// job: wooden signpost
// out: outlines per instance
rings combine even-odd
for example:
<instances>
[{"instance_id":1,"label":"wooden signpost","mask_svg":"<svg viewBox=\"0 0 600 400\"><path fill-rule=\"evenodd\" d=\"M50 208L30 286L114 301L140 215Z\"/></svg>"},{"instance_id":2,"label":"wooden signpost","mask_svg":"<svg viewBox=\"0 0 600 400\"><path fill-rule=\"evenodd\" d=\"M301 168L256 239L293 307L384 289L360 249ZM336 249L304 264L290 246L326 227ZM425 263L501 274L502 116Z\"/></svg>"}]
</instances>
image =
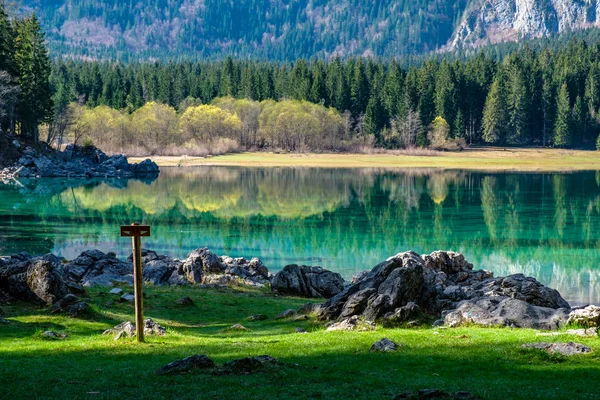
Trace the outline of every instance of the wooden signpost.
<instances>
[{"instance_id":1,"label":"wooden signpost","mask_svg":"<svg viewBox=\"0 0 600 400\"><path fill-rule=\"evenodd\" d=\"M143 285L142 266L141 243L141 237L150 237L150 226L142 226L136 223L131 225L120 226L121 237L132 237L134 280L135 312L136 320L136 336L138 342L144 342L144 329L143 306Z\"/></svg>"}]
</instances>

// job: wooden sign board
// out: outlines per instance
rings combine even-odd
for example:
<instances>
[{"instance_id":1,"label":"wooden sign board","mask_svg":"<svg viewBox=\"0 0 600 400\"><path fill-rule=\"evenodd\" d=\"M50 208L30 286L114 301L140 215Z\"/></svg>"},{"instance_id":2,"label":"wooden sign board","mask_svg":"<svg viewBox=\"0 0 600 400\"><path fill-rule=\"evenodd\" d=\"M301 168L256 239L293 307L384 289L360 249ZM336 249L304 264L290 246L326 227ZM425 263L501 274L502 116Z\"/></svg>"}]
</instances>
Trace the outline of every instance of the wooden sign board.
<instances>
[{"instance_id":1,"label":"wooden sign board","mask_svg":"<svg viewBox=\"0 0 600 400\"><path fill-rule=\"evenodd\" d=\"M127 225L121 226L120 237L150 237L150 226L134 225Z\"/></svg>"}]
</instances>

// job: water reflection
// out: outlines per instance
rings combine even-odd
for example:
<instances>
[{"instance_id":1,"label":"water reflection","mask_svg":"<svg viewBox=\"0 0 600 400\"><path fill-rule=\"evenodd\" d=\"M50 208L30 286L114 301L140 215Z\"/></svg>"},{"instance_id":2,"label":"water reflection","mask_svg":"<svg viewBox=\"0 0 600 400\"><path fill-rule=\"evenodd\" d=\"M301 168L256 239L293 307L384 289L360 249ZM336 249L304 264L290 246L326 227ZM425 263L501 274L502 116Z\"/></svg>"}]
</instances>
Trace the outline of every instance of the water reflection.
<instances>
[{"instance_id":1,"label":"water reflection","mask_svg":"<svg viewBox=\"0 0 600 400\"><path fill-rule=\"evenodd\" d=\"M155 182L125 181L74 181L42 180L19 187L0 187L0 255L24 250L33 253L52 251L70 259L89 246L127 254L128 243L118 238L118 225L137 220L154 226L153 236L145 245L174 256L182 256L197 246L208 246L221 254L262 257L273 271L290 262L318 264L339 271L348 277L400 251L411 249L424 253L439 249L453 249L463 252L477 267L489 269L498 274L523 272L557 288L573 303L600 302L600 271L598 249L600 245L600 175L594 171L568 174L496 174L460 171L420 170L396 171L313 169L271 169L207 167L203 168L166 169Z\"/></svg>"}]
</instances>

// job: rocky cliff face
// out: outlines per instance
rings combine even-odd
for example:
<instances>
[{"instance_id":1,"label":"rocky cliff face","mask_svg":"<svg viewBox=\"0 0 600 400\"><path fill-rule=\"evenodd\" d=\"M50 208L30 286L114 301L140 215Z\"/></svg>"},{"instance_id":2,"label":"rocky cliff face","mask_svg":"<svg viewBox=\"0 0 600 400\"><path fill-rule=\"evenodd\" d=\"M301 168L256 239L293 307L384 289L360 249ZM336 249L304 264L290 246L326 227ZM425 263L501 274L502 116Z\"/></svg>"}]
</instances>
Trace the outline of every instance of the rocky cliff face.
<instances>
[{"instance_id":1,"label":"rocky cliff face","mask_svg":"<svg viewBox=\"0 0 600 400\"><path fill-rule=\"evenodd\" d=\"M465 13L450 42L450 48L456 48L462 46L469 47L515 40L522 38L531 38L544 37L570 30L575 30L600 25L600 0L473 0Z\"/></svg>"}]
</instances>

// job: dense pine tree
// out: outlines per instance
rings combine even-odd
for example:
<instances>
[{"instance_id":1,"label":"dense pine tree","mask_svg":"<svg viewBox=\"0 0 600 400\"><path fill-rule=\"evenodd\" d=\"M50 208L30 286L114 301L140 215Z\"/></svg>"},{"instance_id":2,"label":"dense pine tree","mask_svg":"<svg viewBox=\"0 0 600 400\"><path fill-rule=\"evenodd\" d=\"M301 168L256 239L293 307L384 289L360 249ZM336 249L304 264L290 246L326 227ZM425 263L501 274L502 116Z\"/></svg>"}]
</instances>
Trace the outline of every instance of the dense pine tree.
<instances>
[{"instance_id":1,"label":"dense pine tree","mask_svg":"<svg viewBox=\"0 0 600 400\"><path fill-rule=\"evenodd\" d=\"M504 141L507 123L506 112L505 97L503 88L499 80L495 80L492 85L488 94L483 115L483 133L482 137L485 142L490 143L498 143Z\"/></svg>"},{"instance_id":2,"label":"dense pine tree","mask_svg":"<svg viewBox=\"0 0 600 400\"><path fill-rule=\"evenodd\" d=\"M557 101L557 111L553 142L554 146L561 147L568 147L571 143L571 112L569 95L566 83L563 83L559 91Z\"/></svg>"}]
</instances>

